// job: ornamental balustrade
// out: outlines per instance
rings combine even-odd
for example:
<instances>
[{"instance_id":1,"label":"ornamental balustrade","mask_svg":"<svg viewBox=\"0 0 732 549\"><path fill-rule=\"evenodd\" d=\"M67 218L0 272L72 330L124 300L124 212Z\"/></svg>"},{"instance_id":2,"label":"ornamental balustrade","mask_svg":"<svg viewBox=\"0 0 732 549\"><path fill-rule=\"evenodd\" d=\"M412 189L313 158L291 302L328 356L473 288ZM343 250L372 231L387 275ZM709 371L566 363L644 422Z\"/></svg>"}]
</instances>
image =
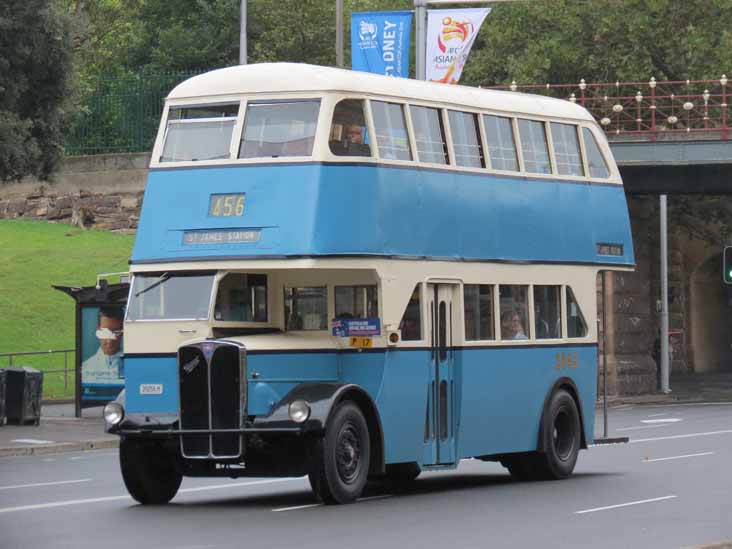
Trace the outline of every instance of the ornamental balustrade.
<instances>
[{"instance_id":1,"label":"ornamental balustrade","mask_svg":"<svg viewBox=\"0 0 732 549\"><path fill-rule=\"evenodd\" d=\"M729 103L732 95L726 74L718 80L657 81L654 77L645 82L588 83L583 79L576 84L519 85L514 81L508 86L491 86L487 88L539 94L565 99L584 106L592 114L612 140L637 140L732 139L732 127Z\"/></svg>"}]
</instances>

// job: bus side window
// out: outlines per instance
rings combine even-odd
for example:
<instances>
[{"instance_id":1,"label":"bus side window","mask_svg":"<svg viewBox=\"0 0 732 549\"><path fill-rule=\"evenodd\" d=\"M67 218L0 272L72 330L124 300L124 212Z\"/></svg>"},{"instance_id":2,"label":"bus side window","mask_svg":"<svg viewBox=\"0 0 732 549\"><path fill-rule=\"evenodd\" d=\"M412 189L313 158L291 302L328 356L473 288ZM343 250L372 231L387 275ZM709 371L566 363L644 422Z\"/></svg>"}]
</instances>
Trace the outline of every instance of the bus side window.
<instances>
[{"instance_id":1,"label":"bus side window","mask_svg":"<svg viewBox=\"0 0 732 549\"><path fill-rule=\"evenodd\" d=\"M380 157L384 159L412 160L412 154L408 136L403 105L378 101L371 101L377 144Z\"/></svg>"},{"instance_id":2,"label":"bus side window","mask_svg":"<svg viewBox=\"0 0 732 549\"><path fill-rule=\"evenodd\" d=\"M561 175L584 176L584 171L577 132L577 125L569 124L550 122L555 159L558 173Z\"/></svg>"},{"instance_id":3,"label":"bus side window","mask_svg":"<svg viewBox=\"0 0 732 549\"><path fill-rule=\"evenodd\" d=\"M377 289L375 285L367 286L335 286L335 318L374 318L378 317L378 304Z\"/></svg>"},{"instance_id":4,"label":"bus side window","mask_svg":"<svg viewBox=\"0 0 732 549\"><path fill-rule=\"evenodd\" d=\"M267 322L267 275L253 274L231 273L223 277L219 283L214 312L214 320L248 322Z\"/></svg>"},{"instance_id":5,"label":"bus side window","mask_svg":"<svg viewBox=\"0 0 732 549\"><path fill-rule=\"evenodd\" d=\"M464 284L465 339L469 341L482 340L495 340L494 328L493 299L493 285Z\"/></svg>"},{"instance_id":6,"label":"bus side window","mask_svg":"<svg viewBox=\"0 0 732 549\"><path fill-rule=\"evenodd\" d=\"M411 105L410 108L417 152L418 161L443 165L448 163L447 145L441 115L439 109Z\"/></svg>"},{"instance_id":7,"label":"bus side window","mask_svg":"<svg viewBox=\"0 0 732 549\"><path fill-rule=\"evenodd\" d=\"M421 284L417 284L414 289L407 306L401 321L399 327L403 341L414 341L422 339L421 332Z\"/></svg>"},{"instance_id":8,"label":"bus side window","mask_svg":"<svg viewBox=\"0 0 732 549\"><path fill-rule=\"evenodd\" d=\"M567 322L568 338L576 338L585 337L587 334L587 326L577 301L570 287L567 285L566 290Z\"/></svg>"},{"instance_id":9,"label":"bus side window","mask_svg":"<svg viewBox=\"0 0 732 549\"><path fill-rule=\"evenodd\" d=\"M499 288L499 293L501 317L501 340L525 340L529 339L528 312L528 285L501 285Z\"/></svg>"},{"instance_id":10,"label":"bus side window","mask_svg":"<svg viewBox=\"0 0 732 549\"><path fill-rule=\"evenodd\" d=\"M346 99L338 102L334 110L329 141L330 151L337 156L353 156L368 157L372 156L371 148L369 142L368 130L364 113L364 100Z\"/></svg>"},{"instance_id":11,"label":"bus side window","mask_svg":"<svg viewBox=\"0 0 732 549\"><path fill-rule=\"evenodd\" d=\"M536 339L556 339L561 337L561 287L558 285L533 285L534 300L535 320L535 335Z\"/></svg>"},{"instance_id":12,"label":"bus side window","mask_svg":"<svg viewBox=\"0 0 732 549\"><path fill-rule=\"evenodd\" d=\"M459 166L478 168L486 167L478 124L477 114L455 111L448 111L448 116L453 145L455 160L455 164Z\"/></svg>"},{"instance_id":13,"label":"bus side window","mask_svg":"<svg viewBox=\"0 0 732 549\"><path fill-rule=\"evenodd\" d=\"M591 178L608 178L610 175L610 171L603 155L592 132L587 128L583 128L583 136L589 169Z\"/></svg>"},{"instance_id":14,"label":"bus side window","mask_svg":"<svg viewBox=\"0 0 732 549\"><path fill-rule=\"evenodd\" d=\"M285 288L285 310L286 330L307 330L311 331L327 329L327 287L297 287L295 288Z\"/></svg>"},{"instance_id":15,"label":"bus side window","mask_svg":"<svg viewBox=\"0 0 732 549\"><path fill-rule=\"evenodd\" d=\"M518 119L519 131L524 163L526 171L532 173L547 174L551 174L551 169L545 125L544 122L524 119Z\"/></svg>"},{"instance_id":16,"label":"bus side window","mask_svg":"<svg viewBox=\"0 0 732 549\"><path fill-rule=\"evenodd\" d=\"M484 115L483 119L484 121L488 151L493 169L509 171L518 171L519 169L514 132L512 123L510 118L488 115Z\"/></svg>"}]
</instances>

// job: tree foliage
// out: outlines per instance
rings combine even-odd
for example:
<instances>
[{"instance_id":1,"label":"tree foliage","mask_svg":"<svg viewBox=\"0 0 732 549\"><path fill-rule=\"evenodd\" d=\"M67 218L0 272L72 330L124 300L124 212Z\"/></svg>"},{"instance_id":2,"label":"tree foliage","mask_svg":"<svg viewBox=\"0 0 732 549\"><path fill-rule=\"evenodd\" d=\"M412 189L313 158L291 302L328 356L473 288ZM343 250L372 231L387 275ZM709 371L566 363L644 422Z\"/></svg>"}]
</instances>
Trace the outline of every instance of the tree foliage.
<instances>
[{"instance_id":1,"label":"tree foliage","mask_svg":"<svg viewBox=\"0 0 732 549\"><path fill-rule=\"evenodd\" d=\"M60 162L63 150L64 107L71 65L70 36L68 23L49 0L24 0L23 2L3 1L0 15L0 181L18 180L28 174L44 179L48 178Z\"/></svg>"}]
</instances>

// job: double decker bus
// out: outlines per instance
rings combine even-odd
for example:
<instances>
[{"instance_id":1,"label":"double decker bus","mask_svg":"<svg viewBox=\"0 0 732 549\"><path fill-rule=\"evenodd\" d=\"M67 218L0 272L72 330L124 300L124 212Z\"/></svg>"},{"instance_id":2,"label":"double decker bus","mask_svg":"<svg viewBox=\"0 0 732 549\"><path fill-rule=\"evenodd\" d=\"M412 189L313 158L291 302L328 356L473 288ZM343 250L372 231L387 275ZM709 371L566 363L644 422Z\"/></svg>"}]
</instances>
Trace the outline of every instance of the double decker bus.
<instances>
[{"instance_id":1,"label":"double decker bus","mask_svg":"<svg viewBox=\"0 0 732 549\"><path fill-rule=\"evenodd\" d=\"M370 477L406 484L425 470L455 468L466 457L500 462L518 479L559 479L571 475L580 450L593 442L598 352L596 277L602 270L629 271L635 262L623 185L603 133L586 110L570 102L536 96L414 81L301 64L274 63L226 68L194 77L178 85L167 97L155 145L130 267L133 276L124 324L126 388L124 397L104 408L109 431L120 435L120 468L129 493L140 503L165 503L174 497L184 476L308 476L315 494L328 504L356 501Z\"/></svg>"}]
</instances>

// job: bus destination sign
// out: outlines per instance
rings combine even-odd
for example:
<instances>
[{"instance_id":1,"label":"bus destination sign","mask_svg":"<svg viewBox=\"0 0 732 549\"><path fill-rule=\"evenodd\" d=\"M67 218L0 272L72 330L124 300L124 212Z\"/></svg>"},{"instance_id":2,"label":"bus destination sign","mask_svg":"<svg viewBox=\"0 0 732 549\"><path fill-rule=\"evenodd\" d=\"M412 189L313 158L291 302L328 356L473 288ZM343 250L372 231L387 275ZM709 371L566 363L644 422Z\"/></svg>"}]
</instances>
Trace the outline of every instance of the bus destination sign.
<instances>
[{"instance_id":1,"label":"bus destination sign","mask_svg":"<svg viewBox=\"0 0 732 549\"><path fill-rule=\"evenodd\" d=\"M260 241L261 230L226 229L224 230L202 230L184 231L183 236L183 245L189 245L214 244L241 243L251 243Z\"/></svg>"}]
</instances>

